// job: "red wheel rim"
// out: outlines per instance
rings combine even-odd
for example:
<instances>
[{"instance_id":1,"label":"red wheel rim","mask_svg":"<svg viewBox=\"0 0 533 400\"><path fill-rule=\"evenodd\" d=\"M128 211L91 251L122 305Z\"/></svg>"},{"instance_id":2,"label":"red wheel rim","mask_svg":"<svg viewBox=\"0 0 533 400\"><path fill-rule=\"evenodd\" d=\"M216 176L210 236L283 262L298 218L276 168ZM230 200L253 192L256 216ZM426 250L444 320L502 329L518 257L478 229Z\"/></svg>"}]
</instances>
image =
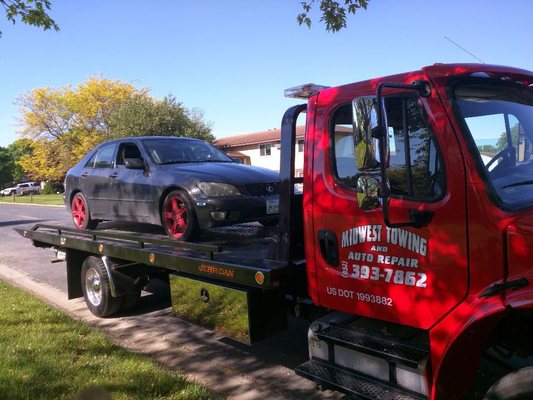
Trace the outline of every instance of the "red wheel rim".
<instances>
[{"instance_id":1,"label":"red wheel rim","mask_svg":"<svg viewBox=\"0 0 533 400\"><path fill-rule=\"evenodd\" d=\"M80 196L76 196L73 201L72 206L72 215L74 223L77 228L82 228L87 218L87 213L86 206L84 200Z\"/></svg>"},{"instance_id":2,"label":"red wheel rim","mask_svg":"<svg viewBox=\"0 0 533 400\"><path fill-rule=\"evenodd\" d=\"M171 196L166 200L163 210L163 218L166 229L169 235L177 239L181 238L184 234L188 225L188 216L185 203L177 196Z\"/></svg>"}]
</instances>

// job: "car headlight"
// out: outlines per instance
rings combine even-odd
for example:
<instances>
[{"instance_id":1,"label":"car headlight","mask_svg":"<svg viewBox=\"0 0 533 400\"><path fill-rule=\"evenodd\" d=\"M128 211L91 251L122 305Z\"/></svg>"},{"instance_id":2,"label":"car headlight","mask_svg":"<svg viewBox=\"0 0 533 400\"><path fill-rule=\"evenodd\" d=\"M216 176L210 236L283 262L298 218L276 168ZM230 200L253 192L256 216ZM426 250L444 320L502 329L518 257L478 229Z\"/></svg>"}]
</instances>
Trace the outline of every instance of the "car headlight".
<instances>
[{"instance_id":1,"label":"car headlight","mask_svg":"<svg viewBox=\"0 0 533 400\"><path fill-rule=\"evenodd\" d=\"M210 197L233 196L237 196L241 195L240 191L234 186L230 184L225 183L209 182L199 182L197 185L204 195Z\"/></svg>"}]
</instances>

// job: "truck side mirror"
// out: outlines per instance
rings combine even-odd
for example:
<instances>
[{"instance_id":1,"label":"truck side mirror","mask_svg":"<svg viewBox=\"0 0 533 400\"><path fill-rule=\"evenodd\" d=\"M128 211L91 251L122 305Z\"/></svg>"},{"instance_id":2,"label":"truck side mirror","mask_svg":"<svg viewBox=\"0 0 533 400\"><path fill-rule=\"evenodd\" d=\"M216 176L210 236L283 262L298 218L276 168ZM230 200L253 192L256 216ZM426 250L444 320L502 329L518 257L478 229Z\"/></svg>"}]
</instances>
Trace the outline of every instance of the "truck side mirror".
<instances>
[{"instance_id":1,"label":"truck side mirror","mask_svg":"<svg viewBox=\"0 0 533 400\"><path fill-rule=\"evenodd\" d=\"M353 126L355 150L355 157L356 167L358 171L370 171L374 170L379 166L378 155L378 142L374 133L378 127L378 116L374 97L361 97L352 101L353 113Z\"/></svg>"},{"instance_id":2,"label":"truck side mirror","mask_svg":"<svg viewBox=\"0 0 533 400\"><path fill-rule=\"evenodd\" d=\"M357 188L356 186L358 204L361 209L365 211L369 211L379 207L380 203L378 195L379 183L377 176L379 176L380 159L379 152L379 143L377 133L379 128L378 119L378 111L376 107L376 102L374 97L360 97L352 101L353 117L354 150L356 169L359 175L357 179Z\"/></svg>"}]
</instances>

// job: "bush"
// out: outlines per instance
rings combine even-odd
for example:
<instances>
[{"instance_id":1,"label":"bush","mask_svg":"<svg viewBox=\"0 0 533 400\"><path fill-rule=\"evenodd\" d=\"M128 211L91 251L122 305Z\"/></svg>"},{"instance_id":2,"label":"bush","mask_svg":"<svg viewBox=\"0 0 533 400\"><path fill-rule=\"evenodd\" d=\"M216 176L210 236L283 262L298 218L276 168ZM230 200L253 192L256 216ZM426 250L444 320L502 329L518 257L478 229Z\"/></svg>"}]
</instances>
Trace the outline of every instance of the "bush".
<instances>
[{"instance_id":1,"label":"bush","mask_svg":"<svg viewBox=\"0 0 533 400\"><path fill-rule=\"evenodd\" d=\"M44 186L43 190L42 191L43 194L50 194L61 193L63 192L63 188L61 184L56 182L51 181L47 181Z\"/></svg>"}]
</instances>

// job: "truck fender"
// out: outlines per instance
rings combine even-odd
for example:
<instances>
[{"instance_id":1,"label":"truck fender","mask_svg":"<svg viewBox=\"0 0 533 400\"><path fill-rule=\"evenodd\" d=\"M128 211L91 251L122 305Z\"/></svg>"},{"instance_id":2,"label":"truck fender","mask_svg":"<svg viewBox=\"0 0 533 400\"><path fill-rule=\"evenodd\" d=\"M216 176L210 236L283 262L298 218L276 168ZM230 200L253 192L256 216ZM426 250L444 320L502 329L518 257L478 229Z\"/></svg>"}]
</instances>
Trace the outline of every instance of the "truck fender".
<instances>
[{"instance_id":1,"label":"truck fender","mask_svg":"<svg viewBox=\"0 0 533 400\"><path fill-rule=\"evenodd\" d=\"M500 295L488 298L480 298L476 296L469 296L465 301L438 323L430 331L431 355L431 363L433 374L431 394L430 399L437 400L447 400L460 399L470 387L478 366L480 358L493 331L506 313L506 307Z\"/></svg>"}]
</instances>

